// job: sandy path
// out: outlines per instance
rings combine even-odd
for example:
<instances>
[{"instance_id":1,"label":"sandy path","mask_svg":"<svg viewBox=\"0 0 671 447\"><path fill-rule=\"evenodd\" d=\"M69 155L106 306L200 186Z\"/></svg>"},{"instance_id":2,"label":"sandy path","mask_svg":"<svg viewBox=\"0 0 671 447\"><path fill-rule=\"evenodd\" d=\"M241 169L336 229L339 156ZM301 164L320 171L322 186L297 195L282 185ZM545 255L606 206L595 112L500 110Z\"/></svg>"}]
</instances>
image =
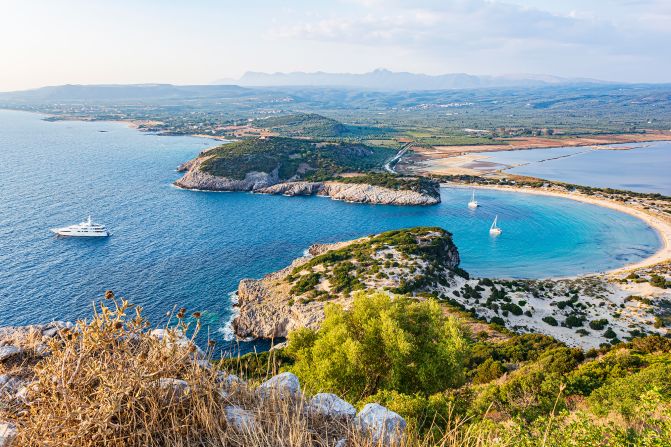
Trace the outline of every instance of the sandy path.
<instances>
[{"instance_id":1,"label":"sandy path","mask_svg":"<svg viewBox=\"0 0 671 447\"><path fill-rule=\"evenodd\" d=\"M612 209L629 214L646 222L650 227L657 231L662 241L662 247L653 255L639 262L606 272L610 274L622 273L628 271L653 265L666 261L671 260L671 220L661 215L655 214L632 205L625 205L621 203L607 199L589 196L579 193L568 193L556 191L504 186L492 186L469 185L445 183L440 186L451 187L466 188L489 189L522 193L566 198Z\"/></svg>"}]
</instances>

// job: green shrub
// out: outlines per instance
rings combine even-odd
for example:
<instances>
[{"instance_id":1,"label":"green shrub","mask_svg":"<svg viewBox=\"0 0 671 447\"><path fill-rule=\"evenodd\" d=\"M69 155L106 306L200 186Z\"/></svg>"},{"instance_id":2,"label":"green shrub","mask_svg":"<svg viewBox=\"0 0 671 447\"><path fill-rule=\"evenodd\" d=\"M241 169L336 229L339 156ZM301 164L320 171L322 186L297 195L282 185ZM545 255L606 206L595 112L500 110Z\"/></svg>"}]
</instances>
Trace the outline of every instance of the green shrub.
<instances>
[{"instance_id":1,"label":"green shrub","mask_svg":"<svg viewBox=\"0 0 671 447\"><path fill-rule=\"evenodd\" d=\"M671 282L667 281L665 278L660 275L656 274L652 274L654 275L651 275L650 284L653 286L661 288L671 288Z\"/></svg>"},{"instance_id":2,"label":"green shrub","mask_svg":"<svg viewBox=\"0 0 671 447\"><path fill-rule=\"evenodd\" d=\"M519 316L523 314L523 312L522 308L517 305L513 303L505 303L501 305L501 309L505 311L508 311L514 315Z\"/></svg>"},{"instance_id":3,"label":"green shrub","mask_svg":"<svg viewBox=\"0 0 671 447\"><path fill-rule=\"evenodd\" d=\"M403 297L392 298L382 293L356 293L350 311L330 303L325 310L325 319L318 331L302 330L290 333L287 352L296 359L292 369L301 379L307 389L314 391L331 391L351 401L356 402L381 390L393 390L407 394L421 393L430 394L463 384L465 380L464 366L468 355L470 343L457 319L445 317L439 305L433 300L419 302Z\"/></svg>"},{"instance_id":4,"label":"green shrub","mask_svg":"<svg viewBox=\"0 0 671 447\"><path fill-rule=\"evenodd\" d=\"M499 378L507 371L501 362L493 359L489 358L476 367L472 380L474 384L482 384L487 383Z\"/></svg>"},{"instance_id":5,"label":"green shrub","mask_svg":"<svg viewBox=\"0 0 671 447\"><path fill-rule=\"evenodd\" d=\"M671 403L671 368L667 362L652 365L636 373L619 378L595 390L590 396L588 400L593 411L600 415L605 415L613 411L623 415L628 418L634 418L639 410L641 402L641 396L650 391L655 391L664 403Z\"/></svg>"},{"instance_id":6,"label":"green shrub","mask_svg":"<svg viewBox=\"0 0 671 447\"><path fill-rule=\"evenodd\" d=\"M552 326L558 326L558 321L552 316L545 316L547 317L543 317L542 320L543 321L548 324Z\"/></svg>"},{"instance_id":7,"label":"green shrub","mask_svg":"<svg viewBox=\"0 0 671 447\"><path fill-rule=\"evenodd\" d=\"M568 327L566 328L582 327L584 323L584 318L577 316L573 315L569 315L565 320L563 324L563 326Z\"/></svg>"},{"instance_id":8,"label":"green shrub","mask_svg":"<svg viewBox=\"0 0 671 447\"><path fill-rule=\"evenodd\" d=\"M589 327L594 330L602 330L606 327L608 323L608 319L599 319L597 320L593 320L589 322Z\"/></svg>"},{"instance_id":9,"label":"green shrub","mask_svg":"<svg viewBox=\"0 0 671 447\"><path fill-rule=\"evenodd\" d=\"M610 339L614 339L618 336L617 335L612 328L609 327L604 333L603 336L606 338Z\"/></svg>"}]
</instances>

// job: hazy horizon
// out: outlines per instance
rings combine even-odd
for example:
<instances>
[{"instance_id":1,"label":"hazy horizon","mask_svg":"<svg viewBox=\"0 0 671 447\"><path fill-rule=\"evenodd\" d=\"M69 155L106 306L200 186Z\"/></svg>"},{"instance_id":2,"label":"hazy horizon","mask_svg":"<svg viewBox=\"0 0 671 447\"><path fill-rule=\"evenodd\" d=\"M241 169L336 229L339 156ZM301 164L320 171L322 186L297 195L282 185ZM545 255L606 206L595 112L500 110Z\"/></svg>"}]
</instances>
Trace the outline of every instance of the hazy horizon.
<instances>
[{"instance_id":1,"label":"hazy horizon","mask_svg":"<svg viewBox=\"0 0 671 447\"><path fill-rule=\"evenodd\" d=\"M186 5L173 1L148 0L141 2L121 0L112 4L71 0L61 2L4 0L0 2L0 53L3 57L3 69L0 73L0 92L66 84L209 84L219 79L238 78L245 72L297 72L366 73L382 67L392 71L431 74L467 73L475 75L544 74L568 78L590 78L616 82L659 83L670 82L671 61L665 56L671 43L671 2L660 0L603 0L554 2L550 0L421 0L417 1L341 0L323 4L301 0L291 0L278 5L268 0L246 3L199 0Z\"/></svg>"}]
</instances>

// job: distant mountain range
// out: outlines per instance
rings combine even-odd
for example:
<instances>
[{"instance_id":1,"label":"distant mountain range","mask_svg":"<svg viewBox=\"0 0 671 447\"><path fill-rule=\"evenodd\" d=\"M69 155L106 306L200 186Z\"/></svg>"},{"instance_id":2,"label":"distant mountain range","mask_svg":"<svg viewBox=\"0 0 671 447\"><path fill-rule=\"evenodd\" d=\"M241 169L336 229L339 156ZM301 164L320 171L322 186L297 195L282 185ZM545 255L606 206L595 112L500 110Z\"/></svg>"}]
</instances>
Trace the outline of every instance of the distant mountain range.
<instances>
[{"instance_id":1,"label":"distant mountain range","mask_svg":"<svg viewBox=\"0 0 671 447\"><path fill-rule=\"evenodd\" d=\"M20 91L0 93L0 100L47 101L138 101L176 99L184 99L204 97L235 97L245 94L249 89L233 85L193 85L181 86L166 84L126 84L76 85L69 84L58 86L52 86Z\"/></svg>"},{"instance_id":2,"label":"distant mountain range","mask_svg":"<svg viewBox=\"0 0 671 447\"><path fill-rule=\"evenodd\" d=\"M406 72L394 72L384 69L378 69L371 72L361 74L316 72L310 73L300 72L280 73L247 72L239 79L224 79L215 81L215 84L233 84L243 86L272 86L296 86L345 87L384 90L435 90L481 88L494 87L525 87L558 85L562 84L607 83L606 81L582 78L565 78L549 75L521 74L497 76L481 76L459 73L436 75L418 74Z\"/></svg>"}]
</instances>

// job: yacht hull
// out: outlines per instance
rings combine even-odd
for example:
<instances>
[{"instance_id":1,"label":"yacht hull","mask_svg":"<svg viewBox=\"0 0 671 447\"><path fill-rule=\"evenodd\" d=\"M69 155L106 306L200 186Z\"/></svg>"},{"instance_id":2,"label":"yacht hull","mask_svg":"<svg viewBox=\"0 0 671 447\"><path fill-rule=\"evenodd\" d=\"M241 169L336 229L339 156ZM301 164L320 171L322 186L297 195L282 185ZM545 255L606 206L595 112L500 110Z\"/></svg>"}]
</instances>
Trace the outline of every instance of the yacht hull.
<instances>
[{"instance_id":1,"label":"yacht hull","mask_svg":"<svg viewBox=\"0 0 671 447\"><path fill-rule=\"evenodd\" d=\"M83 237L94 238L109 237L109 232L101 233L75 233L59 229L51 229L50 231L59 236L68 237Z\"/></svg>"}]
</instances>

